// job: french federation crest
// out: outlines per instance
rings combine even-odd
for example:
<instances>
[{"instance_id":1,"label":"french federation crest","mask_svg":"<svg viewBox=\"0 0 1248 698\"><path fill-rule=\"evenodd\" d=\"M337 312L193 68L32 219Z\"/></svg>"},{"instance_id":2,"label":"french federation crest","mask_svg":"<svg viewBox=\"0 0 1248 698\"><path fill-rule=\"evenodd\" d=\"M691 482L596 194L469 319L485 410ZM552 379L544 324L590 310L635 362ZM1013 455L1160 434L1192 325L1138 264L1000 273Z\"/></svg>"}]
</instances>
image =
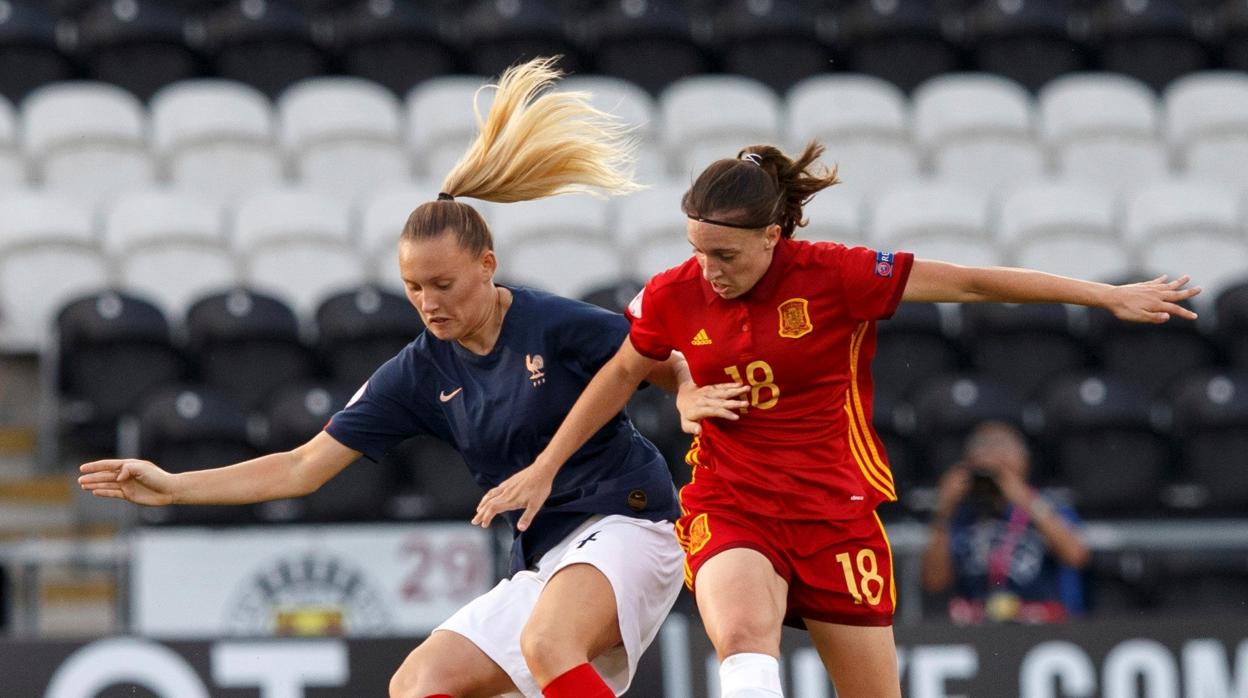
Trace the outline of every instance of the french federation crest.
<instances>
[{"instance_id":1,"label":"french federation crest","mask_svg":"<svg viewBox=\"0 0 1248 698\"><path fill-rule=\"evenodd\" d=\"M808 300L803 298L794 298L785 301L778 306L779 318L779 335L786 338L799 338L811 332L813 328L808 310Z\"/></svg>"}]
</instances>

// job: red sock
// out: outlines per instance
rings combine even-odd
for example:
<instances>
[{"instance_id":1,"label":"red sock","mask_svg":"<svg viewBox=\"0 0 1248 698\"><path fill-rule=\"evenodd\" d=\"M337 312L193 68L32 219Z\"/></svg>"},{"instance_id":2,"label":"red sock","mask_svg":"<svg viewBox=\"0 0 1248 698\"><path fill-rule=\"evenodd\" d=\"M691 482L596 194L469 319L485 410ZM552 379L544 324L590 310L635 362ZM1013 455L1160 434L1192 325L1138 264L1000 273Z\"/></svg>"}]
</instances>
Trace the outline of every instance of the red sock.
<instances>
[{"instance_id":1,"label":"red sock","mask_svg":"<svg viewBox=\"0 0 1248 698\"><path fill-rule=\"evenodd\" d=\"M615 698L615 694L606 684L589 663L584 663L569 670L557 677L542 689L542 693L545 698Z\"/></svg>"}]
</instances>

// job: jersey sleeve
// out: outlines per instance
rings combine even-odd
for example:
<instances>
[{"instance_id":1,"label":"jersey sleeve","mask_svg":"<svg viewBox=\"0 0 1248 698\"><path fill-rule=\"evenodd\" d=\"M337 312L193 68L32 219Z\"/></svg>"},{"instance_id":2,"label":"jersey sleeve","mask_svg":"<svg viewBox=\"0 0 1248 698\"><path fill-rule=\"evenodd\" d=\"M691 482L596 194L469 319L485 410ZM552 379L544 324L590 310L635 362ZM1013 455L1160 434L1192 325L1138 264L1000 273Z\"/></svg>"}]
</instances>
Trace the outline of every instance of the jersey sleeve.
<instances>
[{"instance_id":1,"label":"jersey sleeve","mask_svg":"<svg viewBox=\"0 0 1248 698\"><path fill-rule=\"evenodd\" d=\"M654 278L630 302L626 308L625 315L630 323L629 337L635 349L644 356L659 361L665 361L675 348L668 340L659 315L654 299L657 294Z\"/></svg>"},{"instance_id":2,"label":"jersey sleeve","mask_svg":"<svg viewBox=\"0 0 1248 698\"><path fill-rule=\"evenodd\" d=\"M416 435L434 433L429 426L429 418L420 407L414 379L402 368L401 355L383 364L361 388L344 408L333 416L324 429L328 434L347 447L361 452L374 461L378 461L401 441Z\"/></svg>"},{"instance_id":3,"label":"jersey sleeve","mask_svg":"<svg viewBox=\"0 0 1248 698\"><path fill-rule=\"evenodd\" d=\"M913 254L908 252L883 252L864 247L840 248L833 263L839 268L839 278L850 316L857 320L879 320L891 317L899 304L913 263Z\"/></svg>"},{"instance_id":4,"label":"jersey sleeve","mask_svg":"<svg viewBox=\"0 0 1248 698\"><path fill-rule=\"evenodd\" d=\"M588 380L616 353L629 331L629 325L624 316L587 303L559 298L561 305L553 311L561 315L558 336L558 355L564 360L565 364Z\"/></svg>"}]
</instances>

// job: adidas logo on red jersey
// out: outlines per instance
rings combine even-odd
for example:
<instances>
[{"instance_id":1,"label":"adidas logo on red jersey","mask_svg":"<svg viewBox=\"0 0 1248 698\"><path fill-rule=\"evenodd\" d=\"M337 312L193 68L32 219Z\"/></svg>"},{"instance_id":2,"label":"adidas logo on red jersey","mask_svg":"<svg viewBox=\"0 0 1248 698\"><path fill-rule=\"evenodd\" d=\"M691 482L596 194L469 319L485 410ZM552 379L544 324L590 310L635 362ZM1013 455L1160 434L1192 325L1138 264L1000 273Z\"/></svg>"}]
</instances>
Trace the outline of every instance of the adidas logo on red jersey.
<instances>
[{"instance_id":1,"label":"adidas logo on red jersey","mask_svg":"<svg viewBox=\"0 0 1248 698\"><path fill-rule=\"evenodd\" d=\"M712 341L709 337L705 329L700 329L691 342L693 346L703 346L712 344Z\"/></svg>"}]
</instances>

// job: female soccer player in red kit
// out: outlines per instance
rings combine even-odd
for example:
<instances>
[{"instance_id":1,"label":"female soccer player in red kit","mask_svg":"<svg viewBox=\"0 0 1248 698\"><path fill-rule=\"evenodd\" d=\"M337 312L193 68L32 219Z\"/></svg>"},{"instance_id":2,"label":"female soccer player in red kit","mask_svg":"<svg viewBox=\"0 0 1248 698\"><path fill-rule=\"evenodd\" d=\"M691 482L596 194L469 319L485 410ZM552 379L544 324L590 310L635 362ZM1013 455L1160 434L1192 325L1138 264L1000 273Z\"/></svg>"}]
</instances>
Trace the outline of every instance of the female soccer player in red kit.
<instances>
[{"instance_id":1,"label":"female soccer player in red kit","mask_svg":"<svg viewBox=\"0 0 1248 698\"><path fill-rule=\"evenodd\" d=\"M875 321L890 317L900 302L1059 302L1101 307L1128 321L1155 322L1196 316L1176 303L1199 293L1184 278L1115 286L1071 279L1023 269L971 268L894 253L793 240L806 201L838 179L815 162L824 148L812 142L795 161L772 146L750 146L736 158L713 162L696 180L682 201L693 258L654 277L628 307L632 329L618 352L595 376L549 445L530 466L486 494L474 522L486 523L499 512L524 507L527 515L541 505L551 480L569 454L623 405L653 365L675 351L683 352L696 385L682 386L681 416L702 423L686 460L693 466L693 481L681 491L682 516L676 531L686 555L685 575L720 660L720 685L724 698L760 698L782 695L777 657L782 623L806 627L842 698L881 698L901 695L891 623L896 600L890 547L875 509L880 502L897 499L887 460L872 426L872 361L876 340Z\"/></svg>"}]
</instances>

